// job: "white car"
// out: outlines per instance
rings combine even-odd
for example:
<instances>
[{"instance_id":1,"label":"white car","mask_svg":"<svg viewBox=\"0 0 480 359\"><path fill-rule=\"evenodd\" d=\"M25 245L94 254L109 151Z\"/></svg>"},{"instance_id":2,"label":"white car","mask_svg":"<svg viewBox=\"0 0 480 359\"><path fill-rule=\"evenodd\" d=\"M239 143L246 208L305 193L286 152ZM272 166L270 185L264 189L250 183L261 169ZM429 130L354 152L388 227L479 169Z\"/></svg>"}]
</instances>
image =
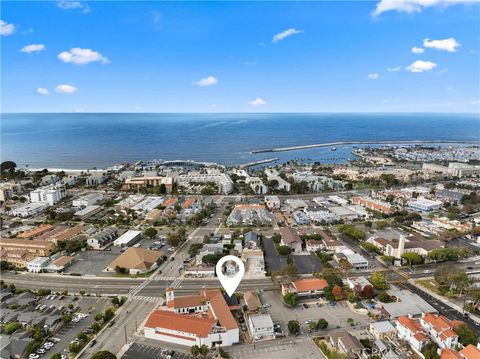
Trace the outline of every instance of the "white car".
<instances>
[{"instance_id":1,"label":"white car","mask_svg":"<svg viewBox=\"0 0 480 359\"><path fill-rule=\"evenodd\" d=\"M37 354L32 353L32 354L29 355L29 359L37 359L41 357Z\"/></svg>"}]
</instances>

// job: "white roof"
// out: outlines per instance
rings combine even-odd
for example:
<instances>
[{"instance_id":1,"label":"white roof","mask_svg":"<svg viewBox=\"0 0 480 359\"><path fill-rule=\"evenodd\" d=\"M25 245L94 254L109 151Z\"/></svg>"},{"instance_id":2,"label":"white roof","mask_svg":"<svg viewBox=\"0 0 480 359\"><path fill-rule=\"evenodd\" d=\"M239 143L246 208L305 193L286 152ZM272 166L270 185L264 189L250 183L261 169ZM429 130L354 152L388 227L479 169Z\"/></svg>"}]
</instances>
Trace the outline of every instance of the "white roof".
<instances>
[{"instance_id":1,"label":"white roof","mask_svg":"<svg viewBox=\"0 0 480 359\"><path fill-rule=\"evenodd\" d=\"M273 322L269 314L262 314L258 315L253 315L249 317L250 320L254 328L260 328L273 327Z\"/></svg>"},{"instance_id":2,"label":"white roof","mask_svg":"<svg viewBox=\"0 0 480 359\"><path fill-rule=\"evenodd\" d=\"M388 321L381 321L377 322L373 322L372 321L371 326L374 327L377 332L382 333L388 333L394 331L396 331L396 328Z\"/></svg>"},{"instance_id":3,"label":"white roof","mask_svg":"<svg viewBox=\"0 0 480 359\"><path fill-rule=\"evenodd\" d=\"M99 208L101 208L101 206L97 205L89 205L91 206L86 206L85 208L78 211L73 214L76 216L83 216L89 213L98 209Z\"/></svg>"},{"instance_id":4,"label":"white roof","mask_svg":"<svg viewBox=\"0 0 480 359\"><path fill-rule=\"evenodd\" d=\"M128 231L114 241L114 245L120 245L124 244L127 245L130 241L134 240L137 236L141 234L141 231L135 230L128 230Z\"/></svg>"}]
</instances>

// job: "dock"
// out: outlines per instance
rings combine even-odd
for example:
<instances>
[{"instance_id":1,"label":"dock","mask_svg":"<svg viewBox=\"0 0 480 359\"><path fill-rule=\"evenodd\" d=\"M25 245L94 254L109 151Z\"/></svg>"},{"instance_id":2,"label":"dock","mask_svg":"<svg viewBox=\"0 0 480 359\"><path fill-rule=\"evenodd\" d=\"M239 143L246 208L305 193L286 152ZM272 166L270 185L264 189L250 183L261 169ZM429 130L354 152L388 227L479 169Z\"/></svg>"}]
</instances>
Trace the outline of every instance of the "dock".
<instances>
[{"instance_id":1,"label":"dock","mask_svg":"<svg viewBox=\"0 0 480 359\"><path fill-rule=\"evenodd\" d=\"M398 144L462 144L480 144L480 141L465 141L457 140L459 141L447 140L391 140L389 141L345 141L326 143L322 143L306 145L295 146L266 149L254 150L249 153L251 154L255 154L271 152L280 152L300 150L316 148L327 147L332 147L346 145L364 145L383 144L387 145Z\"/></svg>"}]
</instances>

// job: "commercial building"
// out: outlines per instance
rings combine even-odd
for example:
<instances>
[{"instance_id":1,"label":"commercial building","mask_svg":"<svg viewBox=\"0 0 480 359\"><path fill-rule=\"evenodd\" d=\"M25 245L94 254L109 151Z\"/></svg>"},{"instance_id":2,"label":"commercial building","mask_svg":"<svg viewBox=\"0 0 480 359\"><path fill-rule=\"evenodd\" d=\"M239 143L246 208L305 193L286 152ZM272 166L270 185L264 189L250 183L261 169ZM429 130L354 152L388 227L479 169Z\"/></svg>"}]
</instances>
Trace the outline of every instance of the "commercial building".
<instances>
[{"instance_id":1,"label":"commercial building","mask_svg":"<svg viewBox=\"0 0 480 359\"><path fill-rule=\"evenodd\" d=\"M208 347L215 345L224 346L228 346L239 342L239 328L220 290L216 289L204 289L197 295L175 297L173 288L168 288L166 293L167 305L167 310L156 310L149 315L144 328L144 334L146 338L183 345L189 347L195 345L199 346L204 345Z\"/></svg>"},{"instance_id":2,"label":"commercial building","mask_svg":"<svg viewBox=\"0 0 480 359\"><path fill-rule=\"evenodd\" d=\"M87 242L88 246L92 248L92 249L99 250L103 249L109 245L114 239L117 233L117 229L114 227L107 227L109 228L105 228L99 232L94 234L90 237L87 240Z\"/></svg>"},{"instance_id":3,"label":"commercial building","mask_svg":"<svg viewBox=\"0 0 480 359\"><path fill-rule=\"evenodd\" d=\"M409 208L416 210L427 212L428 211L432 211L439 210L442 206L442 202L428 199L421 197L422 198L418 198L415 200L409 201L408 204Z\"/></svg>"},{"instance_id":4,"label":"commercial building","mask_svg":"<svg viewBox=\"0 0 480 359\"><path fill-rule=\"evenodd\" d=\"M9 251L2 250L0 256L1 260L10 263L14 265L18 268L25 268L29 262L35 258L35 254L22 249L7 250Z\"/></svg>"},{"instance_id":5,"label":"commercial building","mask_svg":"<svg viewBox=\"0 0 480 359\"><path fill-rule=\"evenodd\" d=\"M408 290L401 290L394 287L388 292L397 299L393 302L389 303L381 303L381 308L385 315L391 319L395 319L400 317L409 315L412 317L421 317L423 313L435 313L438 311L419 296L413 293Z\"/></svg>"},{"instance_id":6,"label":"commercial building","mask_svg":"<svg viewBox=\"0 0 480 359\"><path fill-rule=\"evenodd\" d=\"M75 207L85 207L93 205L103 200L104 196L100 193L90 193L86 195L85 195L73 200L72 205Z\"/></svg>"},{"instance_id":7,"label":"commercial building","mask_svg":"<svg viewBox=\"0 0 480 359\"><path fill-rule=\"evenodd\" d=\"M141 231L135 230L129 230L119 237L113 242L114 246L119 246L123 247L130 246L134 244L141 239L142 233Z\"/></svg>"},{"instance_id":8,"label":"commercial building","mask_svg":"<svg viewBox=\"0 0 480 359\"><path fill-rule=\"evenodd\" d=\"M15 208L11 209L10 213L14 216L20 217L24 218L37 215L41 213L49 207L49 204L45 202L34 202L36 203L31 203L19 206Z\"/></svg>"},{"instance_id":9,"label":"commercial building","mask_svg":"<svg viewBox=\"0 0 480 359\"><path fill-rule=\"evenodd\" d=\"M106 271L115 271L115 268L118 267L126 269L130 274L137 274L146 273L156 269L159 263L162 256L160 252L143 248L129 248L121 254L113 261L106 267Z\"/></svg>"},{"instance_id":10,"label":"commercial building","mask_svg":"<svg viewBox=\"0 0 480 359\"><path fill-rule=\"evenodd\" d=\"M154 210L164 202L164 198L159 196L148 196L138 203L132 207L130 208L133 210L143 213L148 213Z\"/></svg>"},{"instance_id":11,"label":"commercial building","mask_svg":"<svg viewBox=\"0 0 480 359\"><path fill-rule=\"evenodd\" d=\"M355 252L348 248L343 250L339 253L334 254L336 260L339 261L342 259L346 259L351 265L353 270L359 270L368 269L369 263L369 261L359 254Z\"/></svg>"},{"instance_id":12,"label":"commercial building","mask_svg":"<svg viewBox=\"0 0 480 359\"><path fill-rule=\"evenodd\" d=\"M299 279L286 284L282 284L281 288L282 292L282 296L288 293L296 293L300 297L307 297L321 295L328 286L328 282L324 279L316 278L307 278L303 279Z\"/></svg>"},{"instance_id":13,"label":"commercial building","mask_svg":"<svg viewBox=\"0 0 480 359\"><path fill-rule=\"evenodd\" d=\"M44 202L51 206L63 199L66 195L66 190L64 185L49 185L51 186L42 187L30 192L30 199L32 203L39 202Z\"/></svg>"},{"instance_id":14,"label":"commercial building","mask_svg":"<svg viewBox=\"0 0 480 359\"><path fill-rule=\"evenodd\" d=\"M50 272L57 272L55 273L61 272L75 261L75 257L71 256L62 256L54 260L45 267L45 271Z\"/></svg>"},{"instance_id":15,"label":"commercial building","mask_svg":"<svg viewBox=\"0 0 480 359\"><path fill-rule=\"evenodd\" d=\"M75 217L76 217L82 221L87 219L102 211L102 206L96 205L90 205L74 213Z\"/></svg>"},{"instance_id":16,"label":"commercial building","mask_svg":"<svg viewBox=\"0 0 480 359\"><path fill-rule=\"evenodd\" d=\"M27 263L27 270L30 272L34 273L38 273L42 271L48 264L50 260L48 257L35 257L34 259Z\"/></svg>"},{"instance_id":17,"label":"commercial building","mask_svg":"<svg viewBox=\"0 0 480 359\"><path fill-rule=\"evenodd\" d=\"M265 337L274 337L274 325L272 320L269 314L258 314L256 315L250 315L248 318L248 326L251 336L255 339L261 339Z\"/></svg>"}]
</instances>

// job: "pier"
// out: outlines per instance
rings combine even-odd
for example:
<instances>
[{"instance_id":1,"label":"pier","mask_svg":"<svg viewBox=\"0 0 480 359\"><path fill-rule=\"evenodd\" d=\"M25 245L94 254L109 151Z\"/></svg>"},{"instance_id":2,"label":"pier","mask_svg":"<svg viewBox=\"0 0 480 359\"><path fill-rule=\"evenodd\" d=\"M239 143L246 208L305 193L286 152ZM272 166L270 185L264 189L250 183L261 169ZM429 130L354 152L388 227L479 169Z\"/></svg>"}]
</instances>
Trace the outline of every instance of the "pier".
<instances>
[{"instance_id":1,"label":"pier","mask_svg":"<svg viewBox=\"0 0 480 359\"><path fill-rule=\"evenodd\" d=\"M346 145L364 145L383 144L387 145L396 144L476 144L476 145L480 144L480 141L466 141L458 140L460 141L444 140L403 140L405 141L397 140L393 140L389 141L345 141L326 143L321 143L308 145L304 145L285 147L266 149L254 150L249 153L251 154L255 154L271 152L280 152L300 150L315 148L326 147L332 147Z\"/></svg>"},{"instance_id":2,"label":"pier","mask_svg":"<svg viewBox=\"0 0 480 359\"><path fill-rule=\"evenodd\" d=\"M278 158L273 158L269 159L261 160L244 164L239 166L239 167L243 169L244 168L250 167L262 164L274 162L280 159Z\"/></svg>"}]
</instances>

